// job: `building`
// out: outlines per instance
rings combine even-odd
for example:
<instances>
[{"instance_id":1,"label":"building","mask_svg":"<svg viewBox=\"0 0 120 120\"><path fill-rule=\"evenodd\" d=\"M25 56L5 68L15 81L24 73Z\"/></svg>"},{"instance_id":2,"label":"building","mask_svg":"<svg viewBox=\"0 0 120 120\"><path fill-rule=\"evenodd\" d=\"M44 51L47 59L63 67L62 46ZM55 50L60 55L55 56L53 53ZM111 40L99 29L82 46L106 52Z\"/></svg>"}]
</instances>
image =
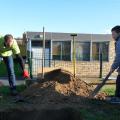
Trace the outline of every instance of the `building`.
<instances>
[{"instance_id":1,"label":"building","mask_svg":"<svg viewBox=\"0 0 120 120\"><path fill-rule=\"evenodd\" d=\"M114 58L114 42L110 34L80 34L78 33L76 38L75 36L76 59L76 65L77 63L76 70L76 74L82 76L99 76L100 72L100 51L102 51L103 69L102 68L103 74L103 75L107 74L107 73L109 70ZM62 67L65 69L72 71L73 69L72 59L73 47L73 41L71 35L71 33L60 33L50 32L46 32L45 35L45 42L46 45L45 50L45 67ZM37 66L40 68L42 64L42 49L43 37L43 33L41 32L26 32L23 34L23 38L25 45L26 43L26 49L27 51L31 51L31 56L34 61L35 62L35 59L39 59L39 62ZM35 66L35 63L32 65Z\"/></svg>"}]
</instances>

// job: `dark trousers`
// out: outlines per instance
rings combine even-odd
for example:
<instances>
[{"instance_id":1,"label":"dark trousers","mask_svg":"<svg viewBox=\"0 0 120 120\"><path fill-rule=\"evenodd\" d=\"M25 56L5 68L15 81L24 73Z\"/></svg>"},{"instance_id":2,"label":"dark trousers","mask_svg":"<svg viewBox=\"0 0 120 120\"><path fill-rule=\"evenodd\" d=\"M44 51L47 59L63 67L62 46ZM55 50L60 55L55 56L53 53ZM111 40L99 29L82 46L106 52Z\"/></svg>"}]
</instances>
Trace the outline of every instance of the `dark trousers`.
<instances>
[{"instance_id":1,"label":"dark trousers","mask_svg":"<svg viewBox=\"0 0 120 120\"><path fill-rule=\"evenodd\" d=\"M14 69L13 57L11 56L7 56L9 57L3 57L4 62L6 66L8 74L8 78L10 87L11 90L16 89L16 80L15 76Z\"/></svg>"},{"instance_id":2,"label":"dark trousers","mask_svg":"<svg viewBox=\"0 0 120 120\"><path fill-rule=\"evenodd\" d=\"M116 81L116 88L115 95L116 97L120 97L120 75L118 75Z\"/></svg>"}]
</instances>

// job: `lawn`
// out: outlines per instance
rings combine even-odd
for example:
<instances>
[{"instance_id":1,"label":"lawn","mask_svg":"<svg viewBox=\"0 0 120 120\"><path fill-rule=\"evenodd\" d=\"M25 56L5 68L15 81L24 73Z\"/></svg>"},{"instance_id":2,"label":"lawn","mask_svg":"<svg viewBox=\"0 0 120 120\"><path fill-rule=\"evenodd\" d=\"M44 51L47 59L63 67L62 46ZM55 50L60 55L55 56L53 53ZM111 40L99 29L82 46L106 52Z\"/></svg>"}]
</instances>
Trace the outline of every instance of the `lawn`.
<instances>
[{"instance_id":1,"label":"lawn","mask_svg":"<svg viewBox=\"0 0 120 120\"><path fill-rule=\"evenodd\" d=\"M89 101L90 108L83 108L80 110L80 114L81 113L83 118L85 119L83 120L120 120L120 105L118 104L111 104L105 101L95 100L89 100L88 103ZM114 95L115 89L115 85L105 85L101 90L101 92L104 92L108 94L109 95Z\"/></svg>"},{"instance_id":2,"label":"lawn","mask_svg":"<svg viewBox=\"0 0 120 120\"><path fill-rule=\"evenodd\" d=\"M8 96L10 93L9 87L7 86L4 86L0 87L0 93L4 96ZM21 92L27 87L24 85L18 85L17 87L17 91L20 92Z\"/></svg>"},{"instance_id":3,"label":"lawn","mask_svg":"<svg viewBox=\"0 0 120 120\"><path fill-rule=\"evenodd\" d=\"M96 101L91 101L91 107L89 108L82 108L80 111L81 117L82 115L83 120L120 120L120 105L113 105L102 102Z\"/></svg>"},{"instance_id":4,"label":"lawn","mask_svg":"<svg viewBox=\"0 0 120 120\"><path fill-rule=\"evenodd\" d=\"M107 85L103 86L104 87L100 90L103 92L107 93L109 95L114 95L115 91L115 85Z\"/></svg>"}]
</instances>

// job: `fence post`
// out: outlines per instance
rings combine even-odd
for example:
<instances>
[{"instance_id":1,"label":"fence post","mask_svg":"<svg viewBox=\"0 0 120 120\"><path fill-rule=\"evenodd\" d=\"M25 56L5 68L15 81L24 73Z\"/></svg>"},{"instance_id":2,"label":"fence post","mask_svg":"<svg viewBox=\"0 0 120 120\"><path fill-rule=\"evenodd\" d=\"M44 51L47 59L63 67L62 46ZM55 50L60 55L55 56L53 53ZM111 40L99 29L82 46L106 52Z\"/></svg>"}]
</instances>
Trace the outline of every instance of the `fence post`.
<instances>
[{"instance_id":1,"label":"fence post","mask_svg":"<svg viewBox=\"0 0 120 120\"><path fill-rule=\"evenodd\" d=\"M29 44L28 57L28 64L30 75L31 80L33 78L32 71L32 49L31 40L29 38L29 42L28 46Z\"/></svg>"},{"instance_id":2,"label":"fence post","mask_svg":"<svg viewBox=\"0 0 120 120\"><path fill-rule=\"evenodd\" d=\"M42 58L42 79L44 79L44 73L45 61L45 28L43 26L43 45Z\"/></svg>"},{"instance_id":3,"label":"fence post","mask_svg":"<svg viewBox=\"0 0 120 120\"><path fill-rule=\"evenodd\" d=\"M31 80L33 78L32 71L32 58L29 57L28 60L29 67L30 75Z\"/></svg>"},{"instance_id":4,"label":"fence post","mask_svg":"<svg viewBox=\"0 0 120 120\"><path fill-rule=\"evenodd\" d=\"M102 74L103 66L103 58L102 49L100 49L100 73L99 78L102 78Z\"/></svg>"}]
</instances>

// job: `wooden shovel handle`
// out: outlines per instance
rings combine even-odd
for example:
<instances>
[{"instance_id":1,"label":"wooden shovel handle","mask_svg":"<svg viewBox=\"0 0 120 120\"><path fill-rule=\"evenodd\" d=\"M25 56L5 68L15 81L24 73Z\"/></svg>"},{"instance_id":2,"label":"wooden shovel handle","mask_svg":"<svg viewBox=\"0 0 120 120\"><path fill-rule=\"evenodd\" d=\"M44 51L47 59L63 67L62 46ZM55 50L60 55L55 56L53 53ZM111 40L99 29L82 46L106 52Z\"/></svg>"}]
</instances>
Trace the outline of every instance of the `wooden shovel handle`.
<instances>
[{"instance_id":1,"label":"wooden shovel handle","mask_svg":"<svg viewBox=\"0 0 120 120\"><path fill-rule=\"evenodd\" d=\"M89 96L91 98L93 98L100 90L105 84L109 77L110 77L111 73L109 72L105 78L103 79L101 83L97 85L98 86L94 89L95 90L91 92Z\"/></svg>"}]
</instances>

